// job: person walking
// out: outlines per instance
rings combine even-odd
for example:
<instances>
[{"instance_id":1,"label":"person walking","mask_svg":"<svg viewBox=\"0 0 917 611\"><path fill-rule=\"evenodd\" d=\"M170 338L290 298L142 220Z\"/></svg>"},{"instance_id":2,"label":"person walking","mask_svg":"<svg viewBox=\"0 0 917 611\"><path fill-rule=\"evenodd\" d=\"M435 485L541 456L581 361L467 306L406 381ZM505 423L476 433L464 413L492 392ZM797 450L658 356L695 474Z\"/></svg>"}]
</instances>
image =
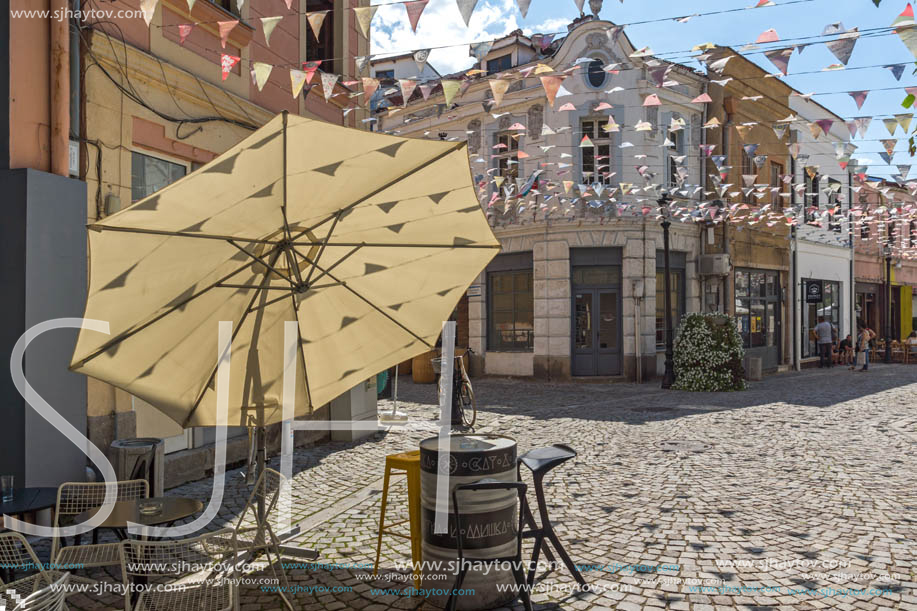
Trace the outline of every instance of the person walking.
<instances>
[{"instance_id":1,"label":"person walking","mask_svg":"<svg viewBox=\"0 0 917 611\"><path fill-rule=\"evenodd\" d=\"M819 367L832 367L832 348L834 344L834 333L832 325L826 321L824 316L818 316L818 323L814 329L816 336L819 359Z\"/></svg>"},{"instance_id":2,"label":"person walking","mask_svg":"<svg viewBox=\"0 0 917 611\"><path fill-rule=\"evenodd\" d=\"M870 347L870 343L875 334L872 330L865 326L858 329L857 348L857 361L855 366L850 369L855 369L856 365L860 365L861 367L860 371L868 371Z\"/></svg>"}]
</instances>

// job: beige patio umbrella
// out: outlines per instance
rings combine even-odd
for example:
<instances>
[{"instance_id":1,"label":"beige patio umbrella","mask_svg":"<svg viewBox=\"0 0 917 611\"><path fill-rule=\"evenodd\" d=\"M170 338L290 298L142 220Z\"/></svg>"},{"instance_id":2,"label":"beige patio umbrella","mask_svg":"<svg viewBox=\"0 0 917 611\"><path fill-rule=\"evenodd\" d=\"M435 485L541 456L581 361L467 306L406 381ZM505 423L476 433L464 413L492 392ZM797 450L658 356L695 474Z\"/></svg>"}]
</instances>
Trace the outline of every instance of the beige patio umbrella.
<instances>
[{"instance_id":1,"label":"beige patio umbrella","mask_svg":"<svg viewBox=\"0 0 917 611\"><path fill-rule=\"evenodd\" d=\"M295 415L305 415L378 372L434 347L442 326L463 293L500 248L476 199L465 144L394 137L341 127L284 113L202 168L128 208L89 226L90 280L85 317L110 322L110 335L83 329L79 335L70 369L105 381L147 401L183 427L216 425L215 376L217 365L218 321L233 321L229 425L258 426L281 421L284 321L298 321L299 339Z\"/></svg>"}]
</instances>

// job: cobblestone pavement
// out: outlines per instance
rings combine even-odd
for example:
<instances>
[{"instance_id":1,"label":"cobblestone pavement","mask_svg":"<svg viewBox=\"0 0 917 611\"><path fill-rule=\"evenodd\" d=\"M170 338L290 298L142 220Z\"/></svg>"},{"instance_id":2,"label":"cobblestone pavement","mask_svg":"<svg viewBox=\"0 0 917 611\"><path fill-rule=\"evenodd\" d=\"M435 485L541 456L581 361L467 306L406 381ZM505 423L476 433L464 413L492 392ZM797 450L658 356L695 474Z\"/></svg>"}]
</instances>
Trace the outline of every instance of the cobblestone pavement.
<instances>
[{"instance_id":1,"label":"cobblestone pavement","mask_svg":"<svg viewBox=\"0 0 917 611\"><path fill-rule=\"evenodd\" d=\"M774 375L740 393L709 394L662 391L654 384L557 384L501 379L475 380L480 431L516 437L521 451L558 442L572 445L580 455L551 473L546 486L552 519L574 562L595 567L583 575L596 592L571 592L574 581L563 568L536 578L535 609L628 610L663 608L702 611L729 609L917 609L917 366L876 364L867 374L839 368ZM399 407L430 430L393 430L357 443L332 443L297 451L294 463L295 516L305 530L297 542L321 552L320 563L371 566L374 560L384 455L416 448L419 440L433 435L435 387L415 384L401 377ZM388 536L384 541L379 578L371 580L371 570L356 568L287 568L295 589L295 609L432 609L422 598L403 595L408 574L395 564L410 561L408 541ZM248 493L237 470L229 474L226 497L215 528L239 513ZM282 609L278 598L254 585L242 585L241 611ZM69 597L70 609L124 608L122 598L113 595ZM389 495L393 519L406 518L404 485L399 483ZM191 483L168 493L209 499L211 481ZM388 593L372 592L376 587L398 589ZM251 576L270 578L269 570ZM107 578L119 580L117 568Z\"/></svg>"}]
</instances>

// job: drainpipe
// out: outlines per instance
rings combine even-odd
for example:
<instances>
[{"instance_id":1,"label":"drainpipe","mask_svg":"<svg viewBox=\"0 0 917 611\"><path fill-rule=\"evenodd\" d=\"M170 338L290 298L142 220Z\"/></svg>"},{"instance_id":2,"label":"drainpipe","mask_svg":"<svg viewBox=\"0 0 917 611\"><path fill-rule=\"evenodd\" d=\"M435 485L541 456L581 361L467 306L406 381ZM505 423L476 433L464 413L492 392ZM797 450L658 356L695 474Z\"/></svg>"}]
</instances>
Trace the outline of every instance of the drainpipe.
<instances>
[{"instance_id":1,"label":"drainpipe","mask_svg":"<svg viewBox=\"0 0 917 611\"><path fill-rule=\"evenodd\" d=\"M80 99L81 95L80 84L80 41L78 29L81 24L77 21L72 24L72 31L70 32L69 49L70 81L70 122L69 131L72 136L79 137L80 115ZM79 10L81 0L72 0L72 7L74 11Z\"/></svg>"},{"instance_id":2,"label":"drainpipe","mask_svg":"<svg viewBox=\"0 0 917 611\"><path fill-rule=\"evenodd\" d=\"M635 374L635 380L637 384L642 383L642 367L641 358L640 331L642 304L642 283L635 279L632 283L632 292L634 300L634 331L636 340L635 345L635 361L636 365Z\"/></svg>"},{"instance_id":3,"label":"drainpipe","mask_svg":"<svg viewBox=\"0 0 917 611\"><path fill-rule=\"evenodd\" d=\"M729 291L733 277L732 270L734 267L729 240L728 223L725 217L722 223L723 229L723 252L727 255L727 259L730 264L730 270L724 278L722 283L723 295L723 314L728 315L734 315L735 300L733 294ZM732 124L732 113L726 112L726 120L721 131L723 152L726 156L727 165L730 165L729 136L729 129ZM725 216L727 204L723 211Z\"/></svg>"},{"instance_id":4,"label":"drainpipe","mask_svg":"<svg viewBox=\"0 0 917 611\"><path fill-rule=\"evenodd\" d=\"M701 140L702 140L699 155L699 184L702 190L706 183L706 157L704 152L707 142L707 130L700 128ZM706 313L706 294L707 279L698 273L698 285L700 293L699 298L699 311ZM707 232L712 225L707 222L705 222L699 234L699 251L700 255L706 254L706 248ZM702 126L707 122L707 105L704 103L702 111ZM703 93L708 94L708 84L706 79L703 84Z\"/></svg>"},{"instance_id":5,"label":"drainpipe","mask_svg":"<svg viewBox=\"0 0 917 611\"><path fill-rule=\"evenodd\" d=\"M69 18L56 19L50 18L50 63L49 68L50 82L50 168L52 173L63 176L69 176L70 93L70 61ZM69 7L69 0L51 0L50 7L51 14L67 15Z\"/></svg>"},{"instance_id":6,"label":"drainpipe","mask_svg":"<svg viewBox=\"0 0 917 611\"><path fill-rule=\"evenodd\" d=\"M800 353L800 346L801 338L799 333L801 305L797 303L799 281L798 277L797 238L797 226L795 222L791 227L791 279L792 285L791 296L792 304L791 309L792 321L791 330L793 337L792 341L793 351L793 368L797 371L801 370ZM790 156L790 174L793 178L790 193L790 204L795 214L796 196L795 186L796 172L796 159ZM795 143L797 134L795 130L790 130L790 142Z\"/></svg>"},{"instance_id":7,"label":"drainpipe","mask_svg":"<svg viewBox=\"0 0 917 611\"><path fill-rule=\"evenodd\" d=\"M849 332L855 339L856 331L856 304L855 281L855 238L853 216L852 212L853 198L853 188L852 173L848 172L848 192L849 196L848 213L849 243L850 250L849 271L849 298L850 322Z\"/></svg>"}]
</instances>

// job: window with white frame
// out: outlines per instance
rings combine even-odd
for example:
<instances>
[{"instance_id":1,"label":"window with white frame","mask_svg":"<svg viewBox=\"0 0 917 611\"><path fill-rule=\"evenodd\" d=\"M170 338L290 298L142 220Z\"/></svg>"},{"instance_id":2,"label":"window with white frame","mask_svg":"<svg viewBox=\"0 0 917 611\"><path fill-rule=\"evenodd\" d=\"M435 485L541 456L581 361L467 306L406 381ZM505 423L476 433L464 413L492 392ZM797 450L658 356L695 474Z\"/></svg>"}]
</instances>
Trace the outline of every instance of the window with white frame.
<instances>
[{"instance_id":1,"label":"window with white frame","mask_svg":"<svg viewBox=\"0 0 917 611\"><path fill-rule=\"evenodd\" d=\"M518 177L518 160L519 138L521 137L518 133L508 132L499 132L495 134L494 151L495 166L497 170L496 174L511 182Z\"/></svg>"},{"instance_id":2,"label":"window with white frame","mask_svg":"<svg viewBox=\"0 0 917 611\"><path fill-rule=\"evenodd\" d=\"M611 184L610 173L611 160L610 156L611 144L611 135L602 128L606 124L607 119L592 118L594 119L585 119L581 121L582 136L588 136L594 146L580 148L581 156L581 175L583 183L592 184Z\"/></svg>"},{"instance_id":3,"label":"window with white frame","mask_svg":"<svg viewBox=\"0 0 917 611\"><path fill-rule=\"evenodd\" d=\"M666 115L667 123L664 129L666 130L668 139L672 144L665 148L665 171L666 183L668 187L673 188L678 187L679 177L678 169L680 164L676 162L675 157L680 157L685 155L686 127L672 131L668 131L673 122L681 119L680 115L676 114Z\"/></svg>"}]
</instances>

